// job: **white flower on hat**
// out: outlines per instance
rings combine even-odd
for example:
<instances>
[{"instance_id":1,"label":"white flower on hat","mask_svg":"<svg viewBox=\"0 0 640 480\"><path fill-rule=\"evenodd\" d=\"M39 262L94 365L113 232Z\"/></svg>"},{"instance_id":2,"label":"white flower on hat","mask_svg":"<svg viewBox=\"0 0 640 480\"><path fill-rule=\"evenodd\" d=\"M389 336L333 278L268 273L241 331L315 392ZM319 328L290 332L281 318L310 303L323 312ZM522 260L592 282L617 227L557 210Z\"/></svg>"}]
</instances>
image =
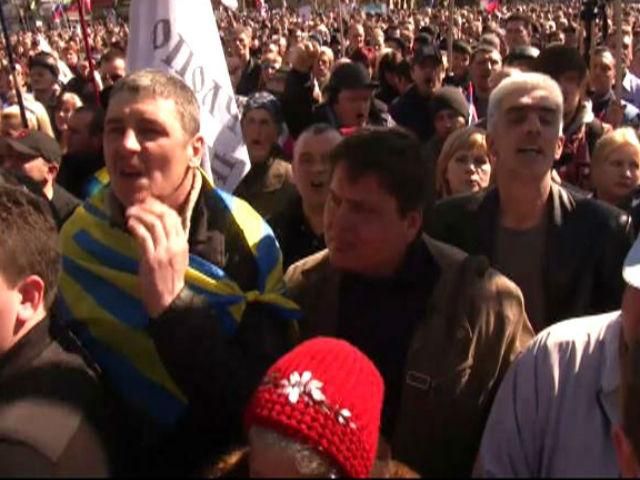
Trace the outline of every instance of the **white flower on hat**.
<instances>
[{"instance_id":1,"label":"white flower on hat","mask_svg":"<svg viewBox=\"0 0 640 480\"><path fill-rule=\"evenodd\" d=\"M311 398L314 402L325 402L325 396L322 391L323 383L316 379L314 379L312 373L309 371L304 371L301 376L296 370L290 374L288 379L283 379L280 383L282 388L282 392L287 395L290 403L295 404L299 399L301 394L304 394Z\"/></svg>"}]
</instances>

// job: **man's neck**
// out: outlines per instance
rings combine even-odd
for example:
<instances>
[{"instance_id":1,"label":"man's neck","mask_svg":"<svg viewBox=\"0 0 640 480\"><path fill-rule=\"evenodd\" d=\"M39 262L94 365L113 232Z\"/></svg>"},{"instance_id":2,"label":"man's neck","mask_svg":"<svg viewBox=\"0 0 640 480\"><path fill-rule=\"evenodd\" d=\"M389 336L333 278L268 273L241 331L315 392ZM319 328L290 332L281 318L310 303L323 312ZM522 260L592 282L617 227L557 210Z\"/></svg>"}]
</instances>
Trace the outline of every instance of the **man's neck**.
<instances>
[{"instance_id":1,"label":"man's neck","mask_svg":"<svg viewBox=\"0 0 640 480\"><path fill-rule=\"evenodd\" d=\"M54 192L54 188L53 183L48 183L43 186L43 192L46 197L49 201L53 201Z\"/></svg>"},{"instance_id":2,"label":"man's neck","mask_svg":"<svg viewBox=\"0 0 640 480\"><path fill-rule=\"evenodd\" d=\"M500 183L498 189L500 200L500 225L506 228L517 230L525 230L533 228L540 224L546 212L546 206L551 187L551 179L549 173L542 182L533 182L529 180L520 181L516 178L505 179L506 181Z\"/></svg>"},{"instance_id":3,"label":"man's neck","mask_svg":"<svg viewBox=\"0 0 640 480\"><path fill-rule=\"evenodd\" d=\"M314 234L318 236L324 234L324 204L320 205L316 205L306 204L303 200L302 204L303 212L305 218L312 230Z\"/></svg>"}]
</instances>

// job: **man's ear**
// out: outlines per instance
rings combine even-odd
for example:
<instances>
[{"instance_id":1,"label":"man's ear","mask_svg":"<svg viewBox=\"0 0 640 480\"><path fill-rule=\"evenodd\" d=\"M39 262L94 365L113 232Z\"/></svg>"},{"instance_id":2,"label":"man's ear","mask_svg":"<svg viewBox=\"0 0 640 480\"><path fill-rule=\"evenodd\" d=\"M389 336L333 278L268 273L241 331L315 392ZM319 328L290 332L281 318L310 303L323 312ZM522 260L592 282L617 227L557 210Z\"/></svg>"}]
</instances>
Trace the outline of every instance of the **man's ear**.
<instances>
[{"instance_id":1,"label":"man's ear","mask_svg":"<svg viewBox=\"0 0 640 480\"><path fill-rule=\"evenodd\" d=\"M196 134L189 143L189 163L191 167L199 167L201 163L204 153L206 147L206 143L203 136L200 134Z\"/></svg>"},{"instance_id":2,"label":"man's ear","mask_svg":"<svg viewBox=\"0 0 640 480\"><path fill-rule=\"evenodd\" d=\"M414 238L423 226L423 214L422 210L413 210L408 212L405 219L406 230L409 238L412 239Z\"/></svg>"},{"instance_id":3,"label":"man's ear","mask_svg":"<svg viewBox=\"0 0 640 480\"><path fill-rule=\"evenodd\" d=\"M55 163L49 162L47 165L47 174L50 180L53 181L56 179L60 168L60 165Z\"/></svg>"},{"instance_id":4,"label":"man's ear","mask_svg":"<svg viewBox=\"0 0 640 480\"><path fill-rule=\"evenodd\" d=\"M45 285L43 280L39 276L31 275L20 281L15 290L20 294L20 303L17 310L17 316L14 333L18 337L24 335L33 325L36 321L40 320L45 312Z\"/></svg>"},{"instance_id":5,"label":"man's ear","mask_svg":"<svg viewBox=\"0 0 640 480\"><path fill-rule=\"evenodd\" d=\"M564 135L560 135L557 141L555 150L554 155L554 160L558 160L562 154L565 139Z\"/></svg>"}]
</instances>

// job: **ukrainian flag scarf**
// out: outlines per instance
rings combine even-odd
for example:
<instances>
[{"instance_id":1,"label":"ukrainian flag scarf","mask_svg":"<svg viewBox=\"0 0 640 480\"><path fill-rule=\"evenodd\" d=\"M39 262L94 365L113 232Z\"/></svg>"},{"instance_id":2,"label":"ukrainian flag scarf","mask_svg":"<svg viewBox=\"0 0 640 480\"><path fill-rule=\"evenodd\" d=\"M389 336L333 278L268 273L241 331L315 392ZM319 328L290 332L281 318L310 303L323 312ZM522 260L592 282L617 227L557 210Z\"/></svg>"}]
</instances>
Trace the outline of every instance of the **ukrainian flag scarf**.
<instances>
[{"instance_id":1,"label":"ukrainian flag scarf","mask_svg":"<svg viewBox=\"0 0 640 480\"><path fill-rule=\"evenodd\" d=\"M138 248L132 236L110 224L106 204L109 189L102 189L71 216L61 232L63 260L63 272L60 285L60 314L107 377L109 381L126 400L145 411L162 424L171 425L180 417L188 402L165 368L150 336L146 331L149 319L138 294ZM283 297L282 258L276 239L266 222L245 202L213 187L206 176L202 173L204 194L213 196L215 201L222 203L238 225L251 249L258 267L258 282L254 291L245 292L217 266L199 257L191 255L186 276L186 288L207 298L216 314L212 321L218 321L223 332L233 336L248 303L261 302L275 309L284 319L291 320L298 318L299 310L294 303Z\"/></svg>"}]
</instances>

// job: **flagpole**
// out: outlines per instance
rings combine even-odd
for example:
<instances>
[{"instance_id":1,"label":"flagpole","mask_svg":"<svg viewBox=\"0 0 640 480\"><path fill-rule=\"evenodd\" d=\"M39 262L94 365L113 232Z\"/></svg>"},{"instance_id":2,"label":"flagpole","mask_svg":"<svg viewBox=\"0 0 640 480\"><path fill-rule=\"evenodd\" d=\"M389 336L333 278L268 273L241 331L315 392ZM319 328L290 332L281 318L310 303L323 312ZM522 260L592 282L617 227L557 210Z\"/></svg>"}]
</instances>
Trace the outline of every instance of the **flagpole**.
<instances>
[{"instance_id":1,"label":"flagpole","mask_svg":"<svg viewBox=\"0 0 640 480\"><path fill-rule=\"evenodd\" d=\"M337 2L337 5L338 3L340 30L341 50L341 56L345 58L345 49L346 47L344 39L344 25L342 12L342 8L339 0Z\"/></svg>"},{"instance_id":2,"label":"flagpole","mask_svg":"<svg viewBox=\"0 0 640 480\"><path fill-rule=\"evenodd\" d=\"M28 129L28 121L23 98L17 78L13 54L11 49L9 36L4 11L4 5L0 2L0 22L2 27L5 46L13 80L23 128Z\"/></svg>"},{"instance_id":3,"label":"flagpole","mask_svg":"<svg viewBox=\"0 0 640 480\"><path fill-rule=\"evenodd\" d=\"M79 16L81 27L83 39L85 47L85 51L89 65L90 72L92 83L93 83L96 100L96 106L100 106L100 91L96 80L95 73L95 67L93 61L88 35L88 31L85 19L84 12L84 0L77 0L79 11Z\"/></svg>"},{"instance_id":4,"label":"flagpole","mask_svg":"<svg viewBox=\"0 0 640 480\"><path fill-rule=\"evenodd\" d=\"M616 99L621 100L623 87L623 77L625 70L625 66L622 60L623 47L622 42L623 38L622 25L622 5L621 0L614 0L614 22L616 29L616 50L615 54L616 62L616 72L615 93Z\"/></svg>"},{"instance_id":5,"label":"flagpole","mask_svg":"<svg viewBox=\"0 0 640 480\"><path fill-rule=\"evenodd\" d=\"M453 53L453 43L454 39L453 32L454 22L453 20L455 8L455 0L449 0L449 21L448 44L448 58L447 60L449 72L453 75L452 65Z\"/></svg>"}]
</instances>

